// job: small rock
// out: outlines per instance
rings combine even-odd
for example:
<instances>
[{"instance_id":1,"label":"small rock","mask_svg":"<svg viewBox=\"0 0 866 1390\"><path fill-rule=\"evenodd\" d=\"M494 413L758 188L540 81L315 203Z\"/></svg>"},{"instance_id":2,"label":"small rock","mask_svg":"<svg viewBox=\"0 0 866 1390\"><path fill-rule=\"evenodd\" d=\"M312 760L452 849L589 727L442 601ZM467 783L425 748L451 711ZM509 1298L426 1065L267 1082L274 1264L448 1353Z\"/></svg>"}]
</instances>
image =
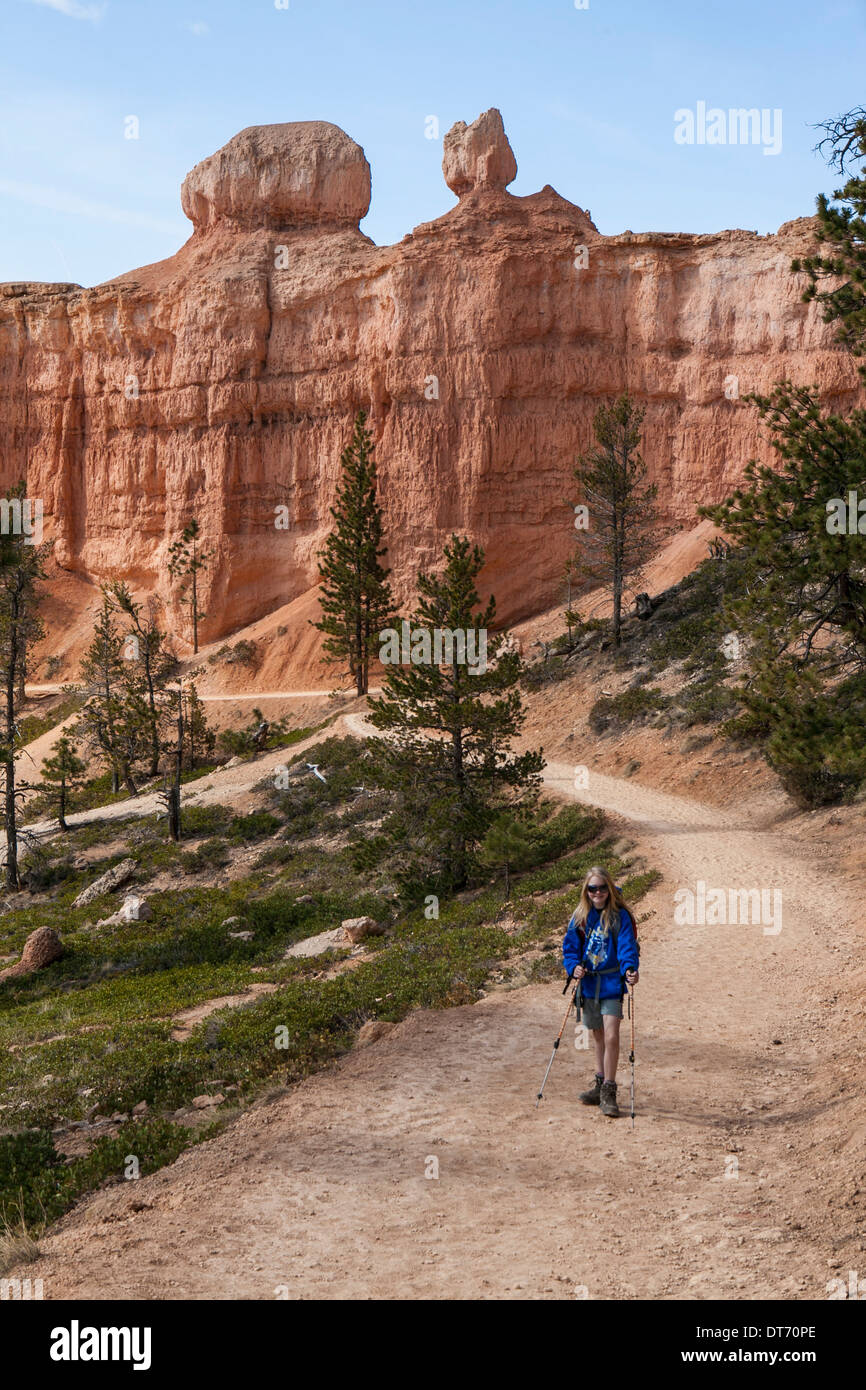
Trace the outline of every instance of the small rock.
<instances>
[{"instance_id":1,"label":"small rock","mask_svg":"<svg viewBox=\"0 0 866 1390\"><path fill-rule=\"evenodd\" d=\"M252 940L254 936L254 932L250 930L243 930L241 931L230 931L228 934L229 937L235 939L240 939L246 941Z\"/></svg>"},{"instance_id":2,"label":"small rock","mask_svg":"<svg viewBox=\"0 0 866 1390\"><path fill-rule=\"evenodd\" d=\"M201 1095L194 1098L191 1103L194 1108L200 1110L219 1105L224 1101L225 1096L219 1092L214 1095Z\"/></svg>"},{"instance_id":3,"label":"small rock","mask_svg":"<svg viewBox=\"0 0 866 1390\"><path fill-rule=\"evenodd\" d=\"M134 1106L132 1112L133 1116L140 1116L146 1114L149 1108L147 1100L143 1100Z\"/></svg>"},{"instance_id":4,"label":"small rock","mask_svg":"<svg viewBox=\"0 0 866 1390\"><path fill-rule=\"evenodd\" d=\"M313 902L313 895L309 894L303 894L296 899L297 904L305 903L309 903Z\"/></svg>"}]
</instances>

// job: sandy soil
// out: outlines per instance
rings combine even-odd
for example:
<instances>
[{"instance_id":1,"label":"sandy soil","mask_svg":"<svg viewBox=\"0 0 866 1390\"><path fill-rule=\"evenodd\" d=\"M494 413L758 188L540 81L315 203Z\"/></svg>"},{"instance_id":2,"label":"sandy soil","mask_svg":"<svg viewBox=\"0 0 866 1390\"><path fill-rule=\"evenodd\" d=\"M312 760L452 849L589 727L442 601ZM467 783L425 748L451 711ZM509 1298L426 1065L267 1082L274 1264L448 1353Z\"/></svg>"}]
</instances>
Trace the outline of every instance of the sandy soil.
<instances>
[{"instance_id":1,"label":"sandy soil","mask_svg":"<svg viewBox=\"0 0 866 1390\"><path fill-rule=\"evenodd\" d=\"M42 1242L43 1256L25 1272L43 1279L47 1299L498 1298L825 1298L828 1278L864 1266L866 1123L862 1095L863 915L855 882L843 876L834 847L786 826L760 776L728 807L695 800L593 770L587 788L575 788L571 762L552 762L546 771L550 789L603 807L664 879L640 905L656 912L642 930L642 973L636 992L636 1124L629 1122L629 1067L621 1063L619 1121L575 1102L593 1069L569 1027L539 1110L535 1098L565 1006L557 983L493 990L475 1006L412 1014L387 1037L241 1115L224 1133L151 1177L101 1190L65 1217ZM783 924L776 935L757 925L687 925L675 923L673 892L701 880L710 887L779 889Z\"/></svg>"}]
</instances>

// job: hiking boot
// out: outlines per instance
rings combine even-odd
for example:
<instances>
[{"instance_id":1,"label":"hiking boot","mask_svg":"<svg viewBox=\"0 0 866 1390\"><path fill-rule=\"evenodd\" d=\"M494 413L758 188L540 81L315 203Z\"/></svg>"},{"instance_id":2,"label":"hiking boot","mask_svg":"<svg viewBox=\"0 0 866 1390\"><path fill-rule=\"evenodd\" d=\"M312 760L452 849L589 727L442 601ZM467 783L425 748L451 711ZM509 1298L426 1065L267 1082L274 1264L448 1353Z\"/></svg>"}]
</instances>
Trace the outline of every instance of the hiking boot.
<instances>
[{"instance_id":1,"label":"hiking boot","mask_svg":"<svg viewBox=\"0 0 866 1390\"><path fill-rule=\"evenodd\" d=\"M604 1081L601 1086L600 1101L601 1112L605 1115L612 1117L620 1117L620 1111L617 1105L616 1096L617 1086L615 1082Z\"/></svg>"},{"instance_id":2,"label":"hiking boot","mask_svg":"<svg viewBox=\"0 0 866 1390\"><path fill-rule=\"evenodd\" d=\"M594 1079L592 1088L580 1094L579 1099L583 1104L590 1105L599 1105L603 1078L596 1074Z\"/></svg>"}]
</instances>

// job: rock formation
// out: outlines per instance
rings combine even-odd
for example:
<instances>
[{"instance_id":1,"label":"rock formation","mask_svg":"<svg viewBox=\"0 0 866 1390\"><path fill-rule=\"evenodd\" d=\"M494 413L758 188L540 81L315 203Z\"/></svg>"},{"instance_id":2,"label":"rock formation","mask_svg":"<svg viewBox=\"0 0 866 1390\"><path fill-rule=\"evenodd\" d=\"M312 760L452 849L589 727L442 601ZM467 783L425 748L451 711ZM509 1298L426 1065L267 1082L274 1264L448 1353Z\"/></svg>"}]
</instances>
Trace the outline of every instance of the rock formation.
<instances>
[{"instance_id":1,"label":"rock formation","mask_svg":"<svg viewBox=\"0 0 866 1390\"><path fill-rule=\"evenodd\" d=\"M28 975L44 967L58 959L64 954L60 938L52 928L42 927L33 931L27 938L24 945L21 958L17 963L0 972L0 981Z\"/></svg>"},{"instance_id":2,"label":"rock formation","mask_svg":"<svg viewBox=\"0 0 866 1390\"><path fill-rule=\"evenodd\" d=\"M856 400L856 374L814 305L804 305L789 262L810 245L812 220L799 217L768 237L737 229L712 235L644 233L601 236L588 214L547 187L523 198L506 191L517 169L498 111L490 111L444 138L444 173L459 203L394 246L376 247L357 226L370 204L370 170L361 148L336 127L319 121L249 128L189 173L181 195L194 233L174 257L90 289L64 284L0 285L0 484L26 476L29 496L43 499L46 531L61 567L96 580L113 575L168 598L167 547L193 515L216 559L204 578L205 641L235 630L310 591L354 412L367 407L375 431L392 571L404 596L418 568L435 564L451 530L468 531L487 550L486 584L495 591L503 620L526 615L552 599L574 541L571 469L587 445L599 401L627 388L646 406L644 452L670 526L692 525L698 503L719 501L740 479L748 457L773 458L743 394L785 376L819 385L833 406Z\"/></svg>"}]
</instances>

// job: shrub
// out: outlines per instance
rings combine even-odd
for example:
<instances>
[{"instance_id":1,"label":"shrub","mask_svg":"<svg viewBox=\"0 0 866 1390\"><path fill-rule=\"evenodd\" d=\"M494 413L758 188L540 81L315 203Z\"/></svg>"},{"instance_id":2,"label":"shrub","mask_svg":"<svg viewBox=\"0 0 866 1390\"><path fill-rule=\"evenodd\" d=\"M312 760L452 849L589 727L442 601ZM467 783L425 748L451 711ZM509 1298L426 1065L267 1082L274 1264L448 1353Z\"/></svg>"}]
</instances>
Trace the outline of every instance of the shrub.
<instances>
[{"instance_id":1,"label":"shrub","mask_svg":"<svg viewBox=\"0 0 866 1390\"><path fill-rule=\"evenodd\" d=\"M228 846L224 840L215 838L203 842L195 851L189 851L180 854L180 864L186 873L196 873L223 867L228 863L230 858Z\"/></svg>"},{"instance_id":2,"label":"shrub","mask_svg":"<svg viewBox=\"0 0 866 1390\"><path fill-rule=\"evenodd\" d=\"M589 723L594 732L599 733L604 731L610 723L626 725L655 711L659 711L669 707L671 700L655 687L630 687L614 696L602 696L592 706L589 713Z\"/></svg>"},{"instance_id":3,"label":"shrub","mask_svg":"<svg viewBox=\"0 0 866 1390\"><path fill-rule=\"evenodd\" d=\"M220 649L225 653L224 658L225 664L253 665L257 657L257 648L254 641L243 639L233 646Z\"/></svg>"}]
</instances>

